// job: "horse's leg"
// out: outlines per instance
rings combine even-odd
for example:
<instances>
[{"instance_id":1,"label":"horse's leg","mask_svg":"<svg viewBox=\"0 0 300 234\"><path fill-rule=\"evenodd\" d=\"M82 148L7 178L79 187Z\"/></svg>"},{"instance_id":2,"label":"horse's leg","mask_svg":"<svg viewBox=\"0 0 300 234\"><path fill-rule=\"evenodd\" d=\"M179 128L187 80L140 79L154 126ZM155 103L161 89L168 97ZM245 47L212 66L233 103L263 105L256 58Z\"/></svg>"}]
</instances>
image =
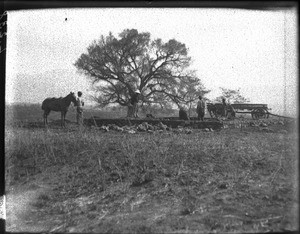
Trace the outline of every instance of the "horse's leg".
<instances>
[{"instance_id":1,"label":"horse's leg","mask_svg":"<svg viewBox=\"0 0 300 234\"><path fill-rule=\"evenodd\" d=\"M65 125L66 117L66 113L68 112L64 112L63 118L64 122L64 127Z\"/></svg>"},{"instance_id":2,"label":"horse's leg","mask_svg":"<svg viewBox=\"0 0 300 234\"><path fill-rule=\"evenodd\" d=\"M61 112L62 114L62 122L64 128L65 126L65 121L66 115L66 111Z\"/></svg>"},{"instance_id":3,"label":"horse's leg","mask_svg":"<svg viewBox=\"0 0 300 234\"><path fill-rule=\"evenodd\" d=\"M50 114L51 110L48 110L46 116L46 123L48 126L48 115Z\"/></svg>"},{"instance_id":4,"label":"horse's leg","mask_svg":"<svg viewBox=\"0 0 300 234\"><path fill-rule=\"evenodd\" d=\"M43 117L43 121L45 127L46 124L45 115L45 111L44 110Z\"/></svg>"},{"instance_id":5,"label":"horse's leg","mask_svg":"<svg viewBox=\"0 0 300 234\"><path fill-rule=\"evenodd\" d=\"M43 121L45 127L46 124L46 117L45 112L44 110L43 117Z\"/></svg>"},{"instance_id":6,"label":"horse's leg","mask_svg":"<svg viewBox=\"0 0 300 234\"><path fill-rule=\"evenodd\" d=\"M47 118L50 112L49 110L45 110L44 113L43 118L44 116L44 124L45 126L49 124L48 123Z\"/></svg>"},{"instance_id":7,"label":"horse's leg","mask_svg":"<svg viewBox=\"0 0 300 234\"><path fill-rule=\"evenodd\" d=\"M65 112L61 111L61 126L64 127L64 113Z\"/></svg>"}]
</instances>

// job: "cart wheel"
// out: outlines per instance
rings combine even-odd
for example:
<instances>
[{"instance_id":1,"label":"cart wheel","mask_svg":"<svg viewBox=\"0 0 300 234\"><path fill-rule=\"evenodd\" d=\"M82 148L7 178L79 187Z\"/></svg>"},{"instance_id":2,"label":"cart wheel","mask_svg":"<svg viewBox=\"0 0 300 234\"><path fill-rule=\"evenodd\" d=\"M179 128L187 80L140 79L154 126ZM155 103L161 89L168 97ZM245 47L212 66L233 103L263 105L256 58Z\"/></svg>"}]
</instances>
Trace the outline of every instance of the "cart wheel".
<instances>
[{"instance_id":1,"label":"cart wheel","mask_svg":"<svg viewBox=\"0 0 300 234\"><path fill-rule=\"evenodd\" d=\"M258 109L254 109L251 113L253 119L267 118L265 117L267 117L267 113L266 110L265 110L261 108L256 108Z\"/></svg>"},{"instance_id":2,"label":"cart wheel","mask_svg":"<svg viewBox=\"0 0 300 234\"><path fill-rule=\"evenodd\" d=\"M251 115L252 119L257 119L256 113L253 109L253 111L251 111Z\"/></svg>"}]
</instances>

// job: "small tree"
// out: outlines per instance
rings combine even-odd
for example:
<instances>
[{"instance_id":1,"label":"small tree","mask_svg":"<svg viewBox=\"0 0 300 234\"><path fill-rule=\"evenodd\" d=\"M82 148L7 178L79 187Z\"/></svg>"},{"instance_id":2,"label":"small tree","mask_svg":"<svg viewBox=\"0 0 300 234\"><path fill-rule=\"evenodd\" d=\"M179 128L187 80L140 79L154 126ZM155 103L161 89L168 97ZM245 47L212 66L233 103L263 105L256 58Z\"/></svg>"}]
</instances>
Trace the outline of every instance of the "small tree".
<instances>
[{"instance_id":1,"label":"small tree","mask_svg":"<svg viewBox=\"0 0 300 234\"><path fill-rule=\"evenodd\" d=\"M233 104L236 103L245 103L250 102L250 100L244 97L240 94L240 89L235 90L231 89L228 89L220 87L220 88L222 91L222 95L216 98L215 100L218 102L222 102L222 98L225 98L228 102Z\"/></svg>"},{"instance_id":2,"label":"small tree","mask_svg":"<svg viewBox=\"0 0 300 234\"><path fill-rule=\"evenodd\" d=\"M119 38L114 37L111 32L107 37L102 36L99 41L94 41L88 48L86 53L82 54L75 64L78 70L82 72L90 78L96 91L95 100L102 106L106 106L110 104L117 103L123 106L128 106L130 98L136 89L140 89L142 102L145 105L157 105L164 107L170 105L170 102L177 104L192 100L188 95L191 88L197 83L197 87L204 88L199 79L195 76L195 72L188 70L191 59L188 55L188 51L185 45L173 39L165 43L160 39L150 40L150 33L140 33L135 29L127 29L119 34Z\"/></svg>"}]
</instances>

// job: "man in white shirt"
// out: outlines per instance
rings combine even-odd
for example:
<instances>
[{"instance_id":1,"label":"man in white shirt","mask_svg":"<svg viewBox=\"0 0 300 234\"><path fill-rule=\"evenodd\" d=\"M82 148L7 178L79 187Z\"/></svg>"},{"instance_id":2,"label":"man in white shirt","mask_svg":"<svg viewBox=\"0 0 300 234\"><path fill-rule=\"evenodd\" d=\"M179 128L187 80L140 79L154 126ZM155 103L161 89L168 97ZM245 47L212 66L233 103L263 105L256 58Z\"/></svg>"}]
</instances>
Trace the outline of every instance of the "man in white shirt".
<instances>
[{"instance_id":1,"label":"man in white shirt","mask_svg":"<svg viewBox=\"0 0 300 234\"><path fill-rule=\"evenodd\" d=\"M77 91L79 92L76 94L78 94L76 106L77 106L77 124L82 124L83 122L83 110L84 102L82 98L82 93L81 91Z\"/></svg>"}]
</instances>

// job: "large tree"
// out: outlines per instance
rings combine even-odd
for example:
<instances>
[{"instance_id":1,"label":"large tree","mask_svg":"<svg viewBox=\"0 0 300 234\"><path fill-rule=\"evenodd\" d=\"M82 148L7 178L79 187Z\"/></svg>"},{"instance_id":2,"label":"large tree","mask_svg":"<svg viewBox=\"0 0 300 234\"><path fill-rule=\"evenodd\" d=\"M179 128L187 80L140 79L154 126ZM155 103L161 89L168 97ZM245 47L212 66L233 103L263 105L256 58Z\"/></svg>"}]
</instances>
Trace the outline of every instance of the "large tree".
<instances>
[{"instance_id":1,"label":"large tree","mask_svg":"<svg viewBox=\"0 0 300 234\"><path fill-rule=\"evenodd\" d=\"M187 69L190 65L191 59L188 55L188 51L185 45L173 39L165 43L160 39L150 40L150 33L140 33L135 29L127 29L120 33L118 38L114 37L111 32L107 37L102 36L98 41L94 41L87 49L87 52L82 54L79 59L75 62L75 66L92 80L96 93L95 100L102 106L117 103L123 106L127 106L130 98L136 89L140 89L141 95L142 103L146 105L159 105L163 107L174 103L178 105L185 104L192 100L191 96L198 92L202 91L206 92L201 82L196 76L194 71Z\"/></svg>"},{"instance_id":2,"label":"large tree","mask_svg":"<svg viewBox=\"0 0 300 234\"><path fill-rule=\"evenodd\" d=\"M227 99L225 100L232 104L237 103L246 103L251 101L249 99L244 97L240 92L240 89L228 89L220 87L222 93L221 96L217 97L216 100L218 102L222 102L222 98L223 98Z\"/></svg>"}]
</instances>

